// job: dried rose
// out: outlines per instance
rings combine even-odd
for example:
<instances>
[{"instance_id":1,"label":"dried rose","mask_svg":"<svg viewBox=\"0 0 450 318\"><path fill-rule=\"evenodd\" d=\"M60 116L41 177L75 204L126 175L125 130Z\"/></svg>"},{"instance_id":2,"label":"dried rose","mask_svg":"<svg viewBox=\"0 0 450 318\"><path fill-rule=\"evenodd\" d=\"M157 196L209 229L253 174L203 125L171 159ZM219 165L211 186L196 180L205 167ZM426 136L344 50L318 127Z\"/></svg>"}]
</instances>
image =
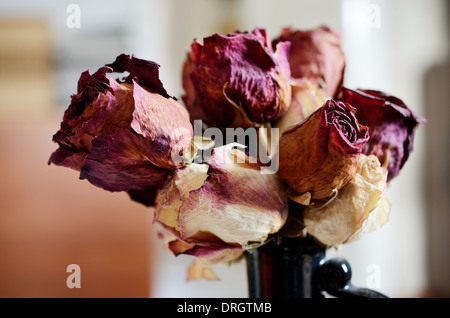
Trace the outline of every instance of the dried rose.
<instances>
[{"instance_id":1,"label":"dried rose","mask_svg":"<svg viewBox=\"0 0 450 318\"><path fill-rule=\"evenodd\" d=\"M281 35L273 41L274 45L278 43L287 41L291 43L289 60L292 78L305 78L309 80L317 86L325 89L327 96L334 98L342 84L345 66L345 57L340 44L340 34L337 30L322 26L315 29L306 31L294 30L290 28L283 29Z\"/></svg>"},{"instance_id":2,"label":"dried rose","mask_svg":"<svg viewBox=\"0 0 450 318\"><path fill-rule=\"evenodd\" d=\"M415 130L420 122L425 122L425 119L411 111L403 101L395 97L378 91L370 90L351 90L346 88L342 88L342 93L341 100L350 104L357 109L356 116L360 123L369 127L370 138L362 150L365 155L375 154L383 165L387 159L388 171L388 181L397 176L413 149L413 145Z\"/></svg>"},{"instance_id":3,"label":"dried rose","mask_svg":"<svg viewBox=\"0 0 450 318\"><path fill-rule=\"evenodd\" d=\"M298 79L296 80L292 80L292 98L291 103L286 113L278 119L272 124L272 127L280 129L279 133L281 134L291 126L304 120L325 103L327 99L326 96L325 91L315 86L307 79Z\"/></svg>"},{"instance_id":4,"label":"dried rose","mask_svg":"<svg viewBox=\"0 0 450 318\"><path fill-rule=\"evenodd\" d=\"M178 254L182 253L221 262L226 255L234 251L232 255L238 257L244 248L253 243L260 243L266 240L269 234L277 232L283 225L287 216L287 200L283 184L275 174L261 174L262 167L257 164L250 163L247 156L241 150L233 149L233 144L215 148L207 164L201 164L193 163L175 171L173 177L159 193L156 200L154 221L162 225L177 238L168 245L174 253Z\"/></svg>"},{"instance_id":5,"label":"dried rose","mask_svg":"<svg viewBox=\"0 0 450 318\"><path fill-rule=\"evenodd\" d=\"M59 144L59 148L50 156L49 163L67 167L80 171L80 179L87 179L93 184L110 191L127 191L133 199L148 205L152 205L158 188L162 187L172 170L184 165L184 161L180 160L184 152L190 150L193 131L188 114L184 107L169 96L158 78L158 64L122 54L111 64L103 67L91 75L86 71L79 78L77 94L73 95L71 102L64 114L60 129L52 139ZM129 72L128 77L119 82L105 75L112 72Z\"/></svg>"},{"instance_id":6,"label":"dried rose","mask_svg":"<svg viewBox=\"0 0 450 318\"><path fill-rule=\"evenodd\" d=\"M332 100L328 100L325 104L306 119L284 132L280 138L279 149L279 164L278 175L294 190L299 194L310 193L312 199L322 199L328 197L341 188L354 177L358 161L362 148L369 138L367 127L360 125L355 116L355 109L348 104Z\"/></svg>"},{"instance_id":7,"label":"dried rose","mask_svg":"<svg viewBox=\"0 0 450 318\"><path fill-rule=\"evenodd\" d=\"M390 209L390 203L385 194L387 183L387 170L381 167L379 160L375 155L366 156L362 153L354 178L340 190L336 198L330 203L321 208L306 207L303 213L303 219L306 230L323 244L335 246L357 240L363 234L374 230L380 227L388 221Z\"/></svg>"},{"instance_id":8,"label":"dried rose","mask_svg":"<svg viewBox=\"0 0 450 318\"><path fill-rule=\"evenodd\" d=\"M184 65L182 79L185 92L183 99L193 119L200 119L212 126L221 128L228 127L254 127L264 122L271 121L283 114L289 105L291 97L290 78L290 69L287 59L288 43L280 43L273 49L264 29L255 28L252 32L236 32L225 36L217 34L204 38L202 45L196 40L192 43L190 51Z\"/></svg>"}]
</instances>

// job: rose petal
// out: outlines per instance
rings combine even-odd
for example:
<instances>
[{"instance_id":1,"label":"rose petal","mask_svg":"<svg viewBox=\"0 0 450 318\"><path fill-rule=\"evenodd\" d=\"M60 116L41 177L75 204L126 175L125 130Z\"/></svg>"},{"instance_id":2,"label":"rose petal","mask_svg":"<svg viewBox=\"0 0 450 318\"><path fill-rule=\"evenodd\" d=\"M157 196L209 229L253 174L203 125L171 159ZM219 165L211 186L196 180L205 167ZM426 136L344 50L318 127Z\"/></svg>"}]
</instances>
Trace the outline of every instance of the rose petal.
<instances>
[{"instance_id":1,"label":"rose petal","mask_svg":"<svg viewBox=\"0 0 450 318\"><path fill-rule=\"evenodd\" d=\"M173 99L167 98L155 93L148 92L135 82L133 88L134 106L133 119L130 125L133 130L138 134L149 140L148 146L151 148L147 152L150 161L157 166L165 168L175 168L183 166L182 156L183 152L190 149L193 135L193 128L189 120L189 115L185 108Z\"/></svg>"},{"instance_id":2,"label":"rose petal","mask_svg":"<svg viewBox=\"0 0 450 318\"><path fill-rule=\"evenodd\" d=\"M355 230L352 234L344 243L348 243L353 242L359 239L363 234L371 232L376 230L380 228L389 221L390 210L391 208L391 204L388 198L384 194L378 201L376 206L370 213L367 218L361 223L359 228Z\"/></svg>"},{"instance_id":3,"label":"rose petal","mask_svg":"<svg viewBox=\"0 0 450 318\"><path fill-rule=\"evenodd\" d=\"M287 211L285 207L286 199L282 186L276 175L269 175L261 174L259 167L255 164L240 162L238 156L243 153L236 149L232 150L230 146L215 148L209 162L208 180L202 187L189 193L189 197L185 200L179 211L178 223L180 227L181 238L194 238L209 232L213 235L230 244L238 244L244 246L251 242L258 242L267 239L268 234L274 233L285 223Z\"/></svg>"},{"instance_id":4,"label":"rose petal","mask_svg":"<svg viewBox=\"0 0 450 318\"><path fill-rule=\"evenodd\" d=\"M91 153L87 156L81 169L80 176L81 179L88 179L91 183L108 191L131 191L144 190L148 192L150 198L155 196L157 189L163 186L171 170L157 167L148 159L154 155L150 152L149 141L127 129L117 129L113 135L102 135L96 138L92 142Z\"/></svg>"},{"instance_id":5,"label":"rose petal","mask_svg":"<svg viewBox=\"0 0 450 318\"><path fill-rule=\"evenodd\" d=\"M217 127L245 127L257 126L262 122L272 120L281 115L287 108L290 102L290 71L287 59L288 43L280 43L274 51L264 30L255 28L251 33L245 32L236 32L225 36L217 34L204 38L203 45L195 40L191 46L191 50L183 69L183 85L185 92L183 99L193 119L203 119L207 124Z\"/></svg>"},{"instance_id":6,"label":"rose petal","mask_svg":"<svg viewBox=\"0 0 450 318\"><path fill-rule=\"evenodd\" d=\"M70 104L64 115L60 130L53 137L53 141L57 142L64 151L60 151L50 157L49 163L66 166L74 169L79 170L82 164L84 157L89 153L92 139L102 133L113 133L116 127L125 127L130 124L133 105L132 91L128 85L120 85L113 80L108 79L104 74L109 68L101 68L91 76L85 71L80 78L78 85L78 94L74 95ZM74 159L69 158L74 155Z\"/></svg>"},{"instance_id":7,"label":"rose petal","mask_svg":"<svg viewBox=\"0 0 450 318\"><path fill-rule=\"evenodd\" d=\"M308 232L325 245L331 245L336 246L341 244L347 240L352 234L363 217L365 210L361 208L365 206L367 198L361 190L358 185L353 182L349 182L339 193L339 196L332 203L321 209L306 208L304 212L304 223Z\"/></svg>"},{"instance_id":8,"label":"rose petal","mask_svg":"<svg viewBox=\"0 0 450 318\"><path fill-rule=\"evenodd\" d=\"M309 207L304 210L303 217L304 223L308 232L325 245L338 245L356 240L363 234L371 231L383 225L388 220L389 214L390 204L388 200L384 195L387 184L387 170L382 168L376 156L373 155L368 157L361 155L354 178L343 187L333 201L320 208Z\"/></svg>"},{"instance_id":9,"label":"rose petal","mask_svg":"<svg viewBox=\"0 0 450 318\"><path fill-rule=\"evenodd\" d=\"M413 149L414 134L418 124L425 121L425 119L417 115L408 108L404 102L397 98L378 91L368 90L351 90L346 88L342 88L342 95L340 99L350 104L357 109L356 115L359 122L369 127L370 135L370 139L364 148L363 152L368 155L375 154L383 164L388 159L388 181L397 176Z\"/></svg>"},{"instance_id":10,"label":"rose petal","mask_svg":"<svg viewBox=\"0 0 450 318\"><path fill-rule=\"evenodd\" d=\"M206 279L209 280L220 280L214 272L213 269L200 259L193 262L189 268L188 267L187 281L194 280Z\"/></svg>"},{"instance_id":11,"label":"rose petal","mask_svg":"<svg viewBox=\"0 0 450 318\"><path fill-rule=\"evenodd\" d=\"M128 76L121 81L131 84L138 77L140 85L144 86L152 90L165 97L170 97L159 78L159 65L152 61L136 58L132 55L120 54L113 63L106 65L109 67L111 67L113 72L129 72Z\"/></svg>"},{"instance_id":12,"label":"rose petal","mask_svg":"<svg viewBox=\"0 0 450 318\"><path fill-rule=\"evenodd\" d=\"M190 255L196 257L196 260L188 267L187 280L198 280L203 278L209 280L217 280L219 279L210 266L214 264L228 262L238 259L243 253L242 249L237 247L231 247L227 246L220 248L214 248L214 249L196 245L191 245L190 249L188 245L180 241L175 241L170 243L170 248L174 251L182 252L182 254Z\"/></svg>"},{"instance_id":13,"label":"rose petal","mask_svg":"<svg viewBox=\"0 0 450 318\"><path fill-rule=\"evenodd\" d=\"M297 79L301 78L305 78L309 80L317 86L326 90L326 96L335 98L343 81L345 65L345 59L343 51L340 44L340 35L338 31L334 29L324 26L315 29L304 31L287 28L283 29L281 35L272 42L275 44L286 41L291 43L289 59L292 77Z\"/></svg>"},{"instance_id":14,"label":"rose petal","mask_svg":"<svg viewBox=\"0 0 450 318\"><path fill-rule=\"evenodd\" d=\"M179 210L184 201L189 196L189 192L200 188L208 177L207 173L209 166L206 164L191 164L175 171L173 175L173 179L165 187L161 189L155 203L156 208L155 211L154 222L158 222L175 234L179 236L179 229L177 221Z\"/></svg>"},{"instance_id":15,"label":"rose petal","mask_svg":"<svg viewBox=\"0 0 450 318\"><path fill-rule=\"evenodd\" d=\"M326 96L324 90L316 88L312 83L305 79L292 80L292 101L286 113L273 123L273 128L280 128L280 135L290 127L304 120L319 108L326 102Z\"/></svg>"},{"instance_id":16,"label":"rose petal","mask_svg":"<svg viewBox=\"0 0 450 318\"><path fill-rule=\"evenodd\" d=\"M287 198L284 192L284 186L275 174L262 174L261 169L257 163L251 163L242 151L233 148L234 144L215 148L208 165L193 163L183 168L176 170L173 178L159 193L156 203L155 221L161 223L179 239L187 243L210 248L229 246L243 248L251 242L260 242L266 240L269 234L277 232L285 222L287 215Z\"/></svg>"}]
</instances>

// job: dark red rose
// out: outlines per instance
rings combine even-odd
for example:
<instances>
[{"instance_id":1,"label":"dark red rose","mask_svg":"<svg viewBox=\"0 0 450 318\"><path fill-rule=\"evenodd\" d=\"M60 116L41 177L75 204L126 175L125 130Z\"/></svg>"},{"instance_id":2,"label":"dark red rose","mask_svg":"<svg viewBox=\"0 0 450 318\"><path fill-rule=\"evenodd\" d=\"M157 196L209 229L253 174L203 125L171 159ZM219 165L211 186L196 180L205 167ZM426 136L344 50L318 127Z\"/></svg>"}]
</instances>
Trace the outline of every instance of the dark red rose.
<instances>
[{"instance_id":1,"label":"dark red rose","mask_svg":"<svg viewBox=\"0 0 450 318\"><path fill-rule=\"evenodd\" d=\"M158 65L153 62L140 59L123 54L118 57L114 63L103 67L91 75L86 70L79 79L77 94L73 95L70 104L64 114L60 130L53 136L53 140L59 144L59 148L50 156L49 163L67 167L80 171L80 179L87 179L93 184L110 191L127 191L133 199L148 205L152 205L158 189L163 186L166 179L173 169L183 166L185 161L177 160L185 151L190 150L193 129L190 123L188 113L184 107L168 95L158 77ZM105 75L113 72L129 72L129 76L120 81L110 78Z\"/></svg>"},{"instance_id":2,"label":"dark red rose","mask_svg":"<svg viewBox=\"0 0 450 318\"><path fill-rule=\"evenodd\" d=\"M264 29L255 29L251 32L236 32L225 36L217 34L204 38L202 44L195 40L192 45L183 69L183 85L185 92L183 99L193 119L201 119L210 125L221 128L226 127L252 127L268 121L272 121L285 112L290 103L291 98L290 75L289 65L287 59L288 43L279 43L274 51Z\"/></svg>"},{"instance_id":3,"label":"dark red rose","mask_svg":"<svg viewBox=\"0 0 450 318\"><path fill-rule=\"evenodd\" d=\"M415 130L420 122L425 122L424 118L414 113L403 101L398 98L379 91L371 90L353 90L346 88L342 88L342 95L339 99L350 104L357 109L356 116L360 123L369 127L370 139L362 150L365 155L375 154L383 165L387 159L388 177L388 181L397 176L413 150L413 146Z\"/></svg>"}]
</instances>

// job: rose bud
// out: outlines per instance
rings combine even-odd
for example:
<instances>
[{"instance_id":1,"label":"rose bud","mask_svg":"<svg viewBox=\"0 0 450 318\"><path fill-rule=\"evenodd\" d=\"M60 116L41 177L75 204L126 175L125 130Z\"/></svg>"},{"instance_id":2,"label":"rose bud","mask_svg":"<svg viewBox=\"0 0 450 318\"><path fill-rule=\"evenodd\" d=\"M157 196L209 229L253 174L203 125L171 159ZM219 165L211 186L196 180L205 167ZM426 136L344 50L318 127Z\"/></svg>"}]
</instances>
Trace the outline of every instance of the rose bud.
<instances>
[{"instance_id":1,"label":"rose bud","mask_svg":"<svg viewBox=\"0 0 450 318\"><path fill-rule=\"evenodd\" d=\"M370 90L351 90L346 88L342 88L342 93L341 100L350 104L357 109L356 116L360 123L369 127L370 138L363 149L363 153L367 155L372 154L376 155L382 164L387 164L388 170L388 181L397 176L401 169L404 165L413 149L414 136L415 130L420 122L425 122L425 119L411 111L403 101L397 98L378 91Z\"/></svg>"},{"instance_id":2,"label":"rose bud","mask_svg":"<svg viewBox=\"0 0 450 318\"><path fill-rule=\"evenodd\" d=\"M298 79L292 81L292 98L291 103L286 113L278 119L272 124L272 127L280 129L279 133L281 134L291 126L302 121L323 105L327 101L325 91L314 86L311 82L306 79Z\"/></svg>"},{"instance_id":3,"label":"rose bud","mask_svg":"<svg viewBox=\"0 0 450 318\"><path fill-rule=\"evenodd\" d=\"M334 98L343 82L343 77L345 66L345 57L340 44L340 34L338 31L325 26L322 26L315 29L306 31L294 30L290 28L283 29L281 35L273 41L274 45L278 43L287 41L291 43L289 58L291 73L292 78L305 78L309 80L317 86L325 89L327 96Z\"/></svg>"},{"instance_id":4,"label":"rose bud","mask_svg":"<svg viewBox=\"0 0 450 318\"><path fill-rule=\"evenodd\" d=\"M387 170L382 168L378 158L374 155L367 156L361 154L355 177L341 189L335 199L321 208L305 207L303 214L303 220L307 231L323 244L335 246L357 240L362 234L370 232L380 227L389 220L390 203L385 194L387 186Z\"/></svg>"},{"instance_id":5,"label":"rose bud","mask_svg":"<svg viewBox=\"0 0 450 318\"><path fill-rule=\"evenodd\" d=\"M280 138L279 149L279 164L278 175L295 191L299 194L310 193L311 199L323 199L329 197L353 178L362 148L369 138L367 127L360 125L355 116L355 109L348 104L332 100L328 100L325 104L306 119L284 132Z\"/></svg>"},{"instance_id":6,"label":"rose bud","mask_svg":"<svg viewBox=\"0 0 450 318\"><path fill-rule=\"evenodd\" d=\"M50 156L49 163L67 167L80 171L80 179L87 179L93 184L109 191L127 191L134 200L152 206L158 188L162 187L171 171L185 165L184 161L180 159L184 153L190 150L193 132L188 113L182 105L170 98L159 79L158 70L159 64L122 54L111 64L103 67L91 75L86 71L79 78L77 94L73 95L70 104L64 114L60 129L52 138L60 147ZM110 78L105 75L112 72L129 72L128 76L121 81Z\"/></svg>"},{"instance_id":7,"label":"rose bud","mask_svg":"<svg viewBox=\"0 0 450 318\"><path fill-rule=\"evenodd\" d=\"M204 38L202 45L196 40L192 43L190 51L184 65L182 79L185 92L183 99L193 119L201 119L208 125L220 128L231 127L255 127L265 122L274 120L285 112L291 101L290 70L287 58L290 43L279 43L274 50L265 30L256 28L251 32L236 32L225 36L217 34Z\"/></svg>"},{"instance_id":8,"label":"rose bud","mask_svg":"<svg viewBox=\"0 0 450 318\"><path fill-rule=\"evenodd\" d=\"M249 162L249 157L242 151L238 149L233 149L234 144L229 144L214 149L212 154L207 164L192 163L175 171L171 180L159 191L155 204L155 214L154 221L160 224L175 236L176 240L169 244L169 248L176 254L187 254L202 258L208 258L210 262L214 260L222 260L233 251L233 255L237 257L251 244L264 242L270 234L275 233L282 227L287 217L287 198L283 184L276 174L264 174L259 164ZM221 251L227 251L223 256Z\"/></svg>"}]
</instances>

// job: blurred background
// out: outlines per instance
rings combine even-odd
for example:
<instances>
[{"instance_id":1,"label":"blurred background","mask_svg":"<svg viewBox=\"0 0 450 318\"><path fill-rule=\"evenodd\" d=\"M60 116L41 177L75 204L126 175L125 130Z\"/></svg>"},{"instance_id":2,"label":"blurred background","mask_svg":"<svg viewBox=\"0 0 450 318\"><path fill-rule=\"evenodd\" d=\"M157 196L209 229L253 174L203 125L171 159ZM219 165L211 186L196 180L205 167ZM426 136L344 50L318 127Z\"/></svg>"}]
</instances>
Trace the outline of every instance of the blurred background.
<instances>
[{"instance_id":1,"label":"blurred background","mask_svg":"<svg viewBox=\"0 0 450 318\"><path fill-rule=\"evenodd\" d=\"M382 90L402 98L411 109L428 118L428 123L418 127L414 152L398 177L392 181L387 194L392 203L391 219L383 228L337 250L331 250L327 256L345 256L353 267L353 284L374 288L394 297L450 297L450 201L449 89L450 77L449 48L449 9L446 0L276 0L140 0L50 1L1 0L0 5L0 297L248 297L244 262L232 266L218 265L214 267L221 281L186 282L186 270L193 260L187 256L173 257L157 238L151 210L131 201L125 193L109 193L77 178L79 174L66 168L47 165L48 157L57 147L50 138L58 130L62 115L76 89L78 77L85 69L93 72L122 53L134 54L138 57L153 60L161 65L160 76L167 90L173 95L182 96L181 67L192 40L213 34L263 27L273 39L286 25L306 30L324 24L341 29L347 64L344 84L350 88L366 88ZM66 284L69 264L78 264L81 269L81 288L69 289Z\"/></svg>"}]
</instances>

